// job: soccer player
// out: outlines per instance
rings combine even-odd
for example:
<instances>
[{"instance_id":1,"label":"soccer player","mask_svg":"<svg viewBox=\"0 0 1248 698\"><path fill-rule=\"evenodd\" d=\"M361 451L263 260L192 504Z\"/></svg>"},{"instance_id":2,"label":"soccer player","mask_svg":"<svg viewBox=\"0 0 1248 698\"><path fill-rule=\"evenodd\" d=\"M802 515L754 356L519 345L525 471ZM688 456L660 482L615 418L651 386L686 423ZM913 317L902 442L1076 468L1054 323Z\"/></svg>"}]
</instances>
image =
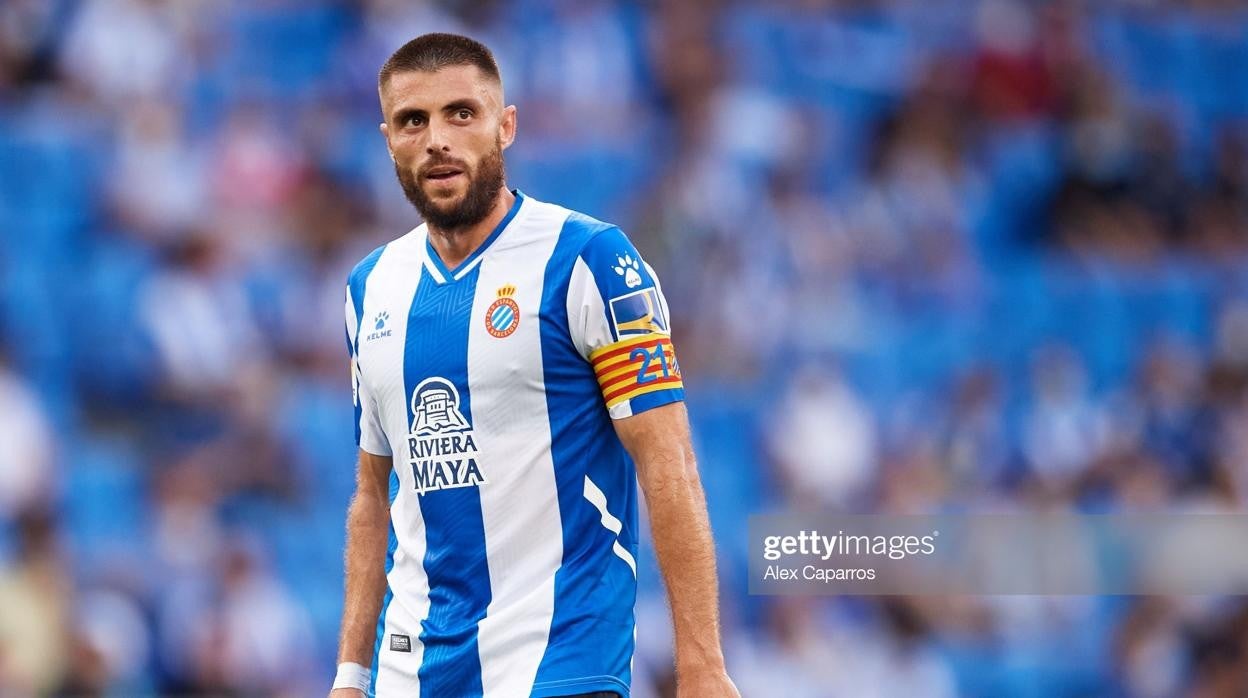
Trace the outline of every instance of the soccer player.
<instances>
[{"instance_id":1,"label":"soccer player","mask_svg":"<svg viewBox=\"0 0 1248 698\"><path fill-rule=\"evenodd\" d=\"M682 378L671 343L667 305L653 272L619 228L506 188L502 153L516 137L516 107L505 106L501 77L490 51L474 39L429 33L398 48L380 70L381 129L403 190L425 223L367 256L349 275L346 308L359 454L357 489L349 510L345 602L333 697L343 696L628 696L635 634L637 480L647 499L653 536L673 614L679 696L702 698L739 695L725 671L719 634L714 550L683 404Z\"/></svg>"}]
</instances>

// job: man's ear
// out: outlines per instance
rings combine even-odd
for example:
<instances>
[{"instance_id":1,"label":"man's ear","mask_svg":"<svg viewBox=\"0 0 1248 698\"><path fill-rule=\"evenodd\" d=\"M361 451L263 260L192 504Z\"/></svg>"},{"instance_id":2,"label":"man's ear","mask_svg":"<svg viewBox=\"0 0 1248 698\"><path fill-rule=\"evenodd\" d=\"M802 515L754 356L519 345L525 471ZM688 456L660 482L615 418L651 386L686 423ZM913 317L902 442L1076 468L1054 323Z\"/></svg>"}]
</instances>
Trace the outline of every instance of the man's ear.
<instances>
[{"instance_id":1,"label":"man's ear","mask_svg":"<svg viewBox=\"0 0 1248 698\"><path fill-rule=\"evenodd\" d=\"M500 123L500 130L499 135L503 150L507 148L515 141L517 123L517 109L515 105L510 105L504 108L503 117Z\"/></svg>"},{"instance_id":2,"label":"man's ear","mask_svg":"<svg viewBox=\"0 0 1248 698\"><path fill-rule=\"evenodd\" d=\"M393 151L389 145L389 140L388 125L383 122L379 124L379 130L385 139L389 156L392 161L396 161Z\"/></svg>"}]
</instances>

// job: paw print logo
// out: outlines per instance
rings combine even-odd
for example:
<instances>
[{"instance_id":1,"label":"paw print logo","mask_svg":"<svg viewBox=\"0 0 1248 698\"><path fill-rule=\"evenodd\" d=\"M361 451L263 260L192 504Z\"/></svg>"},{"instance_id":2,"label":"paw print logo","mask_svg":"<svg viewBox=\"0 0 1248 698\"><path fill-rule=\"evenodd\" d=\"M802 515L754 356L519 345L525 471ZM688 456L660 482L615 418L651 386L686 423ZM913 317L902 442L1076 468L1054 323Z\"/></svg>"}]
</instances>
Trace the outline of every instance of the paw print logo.
<instances>
[{"instance_id":1,"label":"paw print logo","mask_svg":"<svg viewBox=\"0 0 1248 698\"><path fill-rule=\"evenodd\" d=\"M618 266L613 267L614 271L619 275L624 277L626 286L631 289L641 284L642 280L639 274L640 264L638 260L631 257L628 252L623 256L617 256Z\"/></svg>"},{"instance_id":2,"label":"paw print logo","mask_svg":"<svg viewBox=\"0 0 1248 698\"><path fill-rule=\"evenodd\" d=\"M375 330L380 330L384 328L386 322L389 318L389 315L387 311L382 311L377 314L375 321Z\"/></svg>"}]
</instances>

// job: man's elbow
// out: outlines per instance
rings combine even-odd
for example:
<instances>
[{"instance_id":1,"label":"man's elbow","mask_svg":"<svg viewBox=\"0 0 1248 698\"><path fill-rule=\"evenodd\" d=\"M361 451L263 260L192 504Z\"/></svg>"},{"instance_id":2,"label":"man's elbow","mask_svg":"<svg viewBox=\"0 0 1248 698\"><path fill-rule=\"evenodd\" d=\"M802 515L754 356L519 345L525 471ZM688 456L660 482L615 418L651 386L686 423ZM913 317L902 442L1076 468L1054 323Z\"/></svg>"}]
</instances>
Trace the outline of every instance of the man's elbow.
<instances>
[{"instance_id":1,"label":"man's elbow","mask_svg":"<svg viewBox=\"0 0 1248 698\"><path fill-rule=\"evenodd\" d=\"M643 466L639 466L639 479L647 499L692 495L701 491L701 484L696 462L691 452L675 452L651 459Z\"/></svg>"},{"instance_id":2,"label":"man's elbow","mask_svg":"<svg viewBox=\"0 0 1248 698\"><path fill-rule=\"evenodd\" d=\"M369 523L389 518L389 504L386 498L371 489L357 489L353 496L348 511L348 519L352 522Z\"/></svg>"}]
</instances>

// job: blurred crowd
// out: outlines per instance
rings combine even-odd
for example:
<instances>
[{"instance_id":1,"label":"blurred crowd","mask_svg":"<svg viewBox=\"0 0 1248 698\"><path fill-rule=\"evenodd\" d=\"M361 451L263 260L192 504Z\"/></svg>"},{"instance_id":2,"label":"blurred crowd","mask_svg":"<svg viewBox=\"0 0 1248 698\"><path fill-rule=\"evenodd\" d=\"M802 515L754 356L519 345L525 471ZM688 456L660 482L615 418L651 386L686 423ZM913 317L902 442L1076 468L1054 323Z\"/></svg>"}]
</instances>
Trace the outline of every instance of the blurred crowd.
<instances>
[{"instance_id":1,"label":"blurred crowd","mask_svg":"<svg viewBox=\"0 0 1248 698\"><path fill-rule=\"evenodd\" d=\"M345 276L356 259L415 225L377 131L376 70L394 48L427 30L467 32L495 49L520 131L507 159L510 186L621 225L665 280L720 557L728 666L746 696L1242 696L1248 693L1248 602L1234 597L763 598L746 594L746 516L787 508L856 512L1015 511L1244 511L1248 482L1248 7L1230 0L924 2L920 0L736 2L301 0L7 0L0 4L0 695L321 695L335 663L346 505L353 485L354 451L342 310ZM672 695L671 642L657 569L643 542L634 696Z\"/></svg>"}]
</instances>

